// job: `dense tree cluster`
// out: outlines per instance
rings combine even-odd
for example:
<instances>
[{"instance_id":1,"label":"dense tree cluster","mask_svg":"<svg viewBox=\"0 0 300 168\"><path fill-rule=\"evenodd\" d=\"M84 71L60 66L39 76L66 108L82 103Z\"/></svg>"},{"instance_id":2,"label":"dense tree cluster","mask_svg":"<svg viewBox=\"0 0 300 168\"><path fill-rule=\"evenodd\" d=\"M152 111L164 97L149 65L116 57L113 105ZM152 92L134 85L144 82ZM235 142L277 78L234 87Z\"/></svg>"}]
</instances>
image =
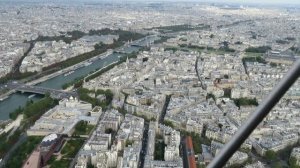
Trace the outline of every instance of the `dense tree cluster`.
<instances>
[{"instance_id":1,"label":"dense tree cluster","mask_svg":"<svg viewBox=\"0 0 300 168\"><path fill-rule=\"evenodd\" d=\"M271 62L270 65L272 67L277 67L279 65L276 63Z\"/></svg>"},{"instance_id":2,"label":"dense tree cluster","mask_svg":"<svg viewBox=\"0 0 300 168\"><path fill-rule=\"evenodd\" d=\"M75 129L73 135L75 136L82 135L86 135L90 134L91 130L95 127L93 125L89 125L87 121L81 121L77 123L75 127Z\"/></svg>"},{"instance_id":3,"label":"dense tree cluster","mask_svg":"<svg viewBox=\"0 0 300 168\"><path fill-rule=\"evenodd\" d=\"M30 136L32 137L28 137L26 141L24 142L13 152L11 156L12 156L7 162L5 166L7 168L17 168L22 167L23 163L33 151L40 142L41 142L42 138L43 137L34 137Z\"/></svg>"},{"instance_id":4,"label":"dense tree cluster","mask_svg":"<svg viewBox=\"0 0 300 168\"><path fill-rule=\"evenodd\" d=\"M250 105L258 106L258 102L257 102L256 98L252 99L248 98L240 98L238 99L233 99L235 104L239 107L244 106L252 106Z\"/></svg>"},{"instance_id":5,"label":"dense tree cluster","mask_svg":"<svg viewBox=\"0 0 300 168\"><path fill-rule=\"evenodd\" d=\"M287 40L276 40L276 43L281 44L288 44L291 43Z\"/></svg>"},{"instance_id":6,"label":"dense tree cluster","mask_svg":"<svg viewBox=\"0 0 300 168\"><path fill-rule=\"evenodd\" d=\"M18 139L20 134L21 134L21 131L20 130L16 130L15 133L8 138L7 138L10 133L11 132L1 134L0 137L0 158L3 158L8 151L11 147L12 146L16 143Z\"/></svg>"},{"instance_id":7,"label":"dense tree cluster","mask_svg":"<svg viewBox=\"0 0 300 168\"><path fill-rule=\"evenodd\" d=\"M242 58L243 63L248 62L255 62L262 63L266 64L266 63L265 59L260 56L248 56L250 57L246 57Z\"/></svg>"},{"instance_id":8,"label":"dense tree cluster","mask_svg":"<svg viewBox=\"0 0 300 168\"><path fill-rule=\"evenodd\" d=\"M239 45L243 44L243 42L239 41L238 41L233 44Z\"/></svg>"},{"instance_id":9,"label":"dense tree cluster","mask_svg":"<svg viewBox=\"0 0 300 168\"><path fill-rule=\"evenodd\" d=\"M195 26L193 25L184 24L182 25L175 25L169 26L155 27L151 29L156 29L160 31L161 32L176 32L183 31L200 30L208 29L211 27L208 25L200 24Z\"/></svg>"},{"instance_id":10,"label":"dense tree cluster","mask_svg":"<svg viewBox=\"0 0 300 168\"><path fill-rule=\"evenodd\" d=\"M269 46L261 46L257 47L250 47L245 50L246 52L259 53L265 53L269 50L271 50L271 47Z\"/></svg>"},{"instance_id":11,"label":"dense tree cluster","mask_svg":"<svg viewBox=\"0 0 300 168\"><path fill-rule=\"evenodd\" d=\"M178 50L180 50L176 47L167 47L163 50L167 51L171 51L176 52Z\"/></svg>"},{"instance_id":12,"label":"dense tree cluster","mask_svg":"<svg viewBox=\"0 0 300 168\"><path fill-rule=\"evenodd\" d=\"M290 48L291 50L297 54L300 54L300 48L298 47L293 46L293 47Z\"/></svg>"},{"instance_id":13,"label":"dense tree cluster","mask_svg":"<svg viewBox=\"0 0 300 168\"><path fill-rule=\"evenodd\" d=\"M83 88L79 88L78 91L79 96L80 100L82 100L90 103L94 106L100 106L103 108L101 109L106 109L111 102L113 98L113 93L109 90L101 90L93 91ZM96 97L101 94L105 95L106 99L103 101L98 100ZM95 94L95 97L92 97L88 94Z\"/></svg>"},{"instance_id":14,"label":"dense tree cluster","mask_svg":"<svg viewBox=\"0 0 300 168\"><path fill-rule=\"evenodd\" d=\"M33 124L40 116L53 107L58 104L57 100L52 99L49 95L46 95L44 98L38 101L34 102L32 100L27 102L25 106L26 107L20 108L20 107L13 112L9 115L11 119L16 119L19 114L23 113L24 115L24 120L25 120L30 123L28 124Z\"/></svg>"},{"instance_id":15,"label":"dense tree cluster","mask_svg":"<svg viewBox=\"0 0 300 168\"><path fill-rule=\"evenodd\" d=\"M275 160L277 156L276 152L272 151L273 150L268 150L267 152L266 150L265 157L270 161L271 161Z\"/></svg>"},{"instance_id":16,"label":"dense tree cluster","mask_svg":"<svg viewBox=\"0 0 300 168\"><path fill-rule=\"evenodd\" d=\"M172 128L174 128L174 126L172 122L167 120L165 120L164 119L163 124Z\"/></svg>"},{"instance_id":17,"label":"dense tree cluster","mask_svg":"<svg viewBox=\"0 0 300 168\"><path fill-rule=\"evenodd\" d=\"M64 33L61 33L65 35L53 36L40 36L36 39L28 42L48 41L59 41L61 40L69 44L73 41L77 40L87 35L110 35L108 34L115 35L119 35L119 38L121 41L134 40L144 37L144 35L138 33L121 30L114 30L106 28L105 29L97 30L91 30L87 33L80 31L76 30Z\"/></svg>"},{"instance_id":18,"label":"dense tree cluster","mask_svg":"<svg viewBox=\"0 0 300 168\"><path fill-rule=\"evenodd\" d=\"M159 140L155 142L155 147L154 156L154 160L162 160L163 162L164 158L164 153L166 145L163 140Z\"/></svg>"},{"instance_id":19,"label":"dense tree cluster","mask_svg":"<svg viewBox=\"0 0 300 168\"><path fill-rule=\"evenodd\" d=\"M228 47L223 47L219 48L219 51L230 52L235 52L235 49L230 48L227 46Z\"/></svg>"},{"instance_id":20,"label":"dense tree cluster","mask_svg":"<svg viewBox=\"0 0 300 168\"><path fill-rule=\"evenodd\" d=\"M131 146L132 145L134 141L132 140L126 140L125 145L125 147Z\"/></svg>"},{"instance_id":21,"label":"dense tree cluster","mask_svg":"<svg viewBox=\"0 0 300 168\"><path fill-rule=\"evenodd\" d=\"M204 50L206 47L202 46L192 45L193 44L189 44L185 47L192 49Z\"/></svg>"},{"instance_id":22,"label":"dense tree cluster","mask_svg":"<svg viewBox=\"0 0 300 168\"><path fill-rule=\"evenodd\" d=\"M0 78L0 84L2 84L7 82L11 80L18 80L26 78L34 75L38 73L34 72L29 72L21 73L17 71L18 72L12 73L12 72L8 74L3 77Z\"/></svg>"},{"instance_id":23,"label":"dense tree cluster","mask_svg":"<svg viewBox=\"0 0 300 168\"><path fill-rule=\"evenodd\" d=\"M210 99L211 97L215 102L216 100L216 98L214 94L208 93L206 96L206 100Z\"/></svg>"}]
</instances>

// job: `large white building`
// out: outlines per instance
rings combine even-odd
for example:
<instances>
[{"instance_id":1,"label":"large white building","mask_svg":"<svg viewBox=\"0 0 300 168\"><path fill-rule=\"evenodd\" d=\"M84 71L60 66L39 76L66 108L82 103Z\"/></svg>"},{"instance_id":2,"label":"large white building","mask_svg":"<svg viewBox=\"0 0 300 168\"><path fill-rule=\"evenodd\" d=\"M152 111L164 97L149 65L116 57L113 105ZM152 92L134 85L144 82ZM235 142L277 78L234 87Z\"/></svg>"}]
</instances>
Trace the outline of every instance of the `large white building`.
<instances>
[{"instance_id":1,"label":"large white building","mask_svg":"<svg viewBox=\"0 0 300 168\"><path fill-rule=\"evenodd\" d=\"M79 121L86 121L90 124L96 124L102 112L101 108L96 107L93 111L91 104L81 101L80 101L75 98L71 97L72 98L61 100L57 106L51 109L44 114L40 119L36 121L34 125L27 130L27 134L30 136L45 136L52 133L61 134L65 134L71 136L74 130L74 128ZM91 114L91 116L87 115Z\"/></svg>"}]
</instances>

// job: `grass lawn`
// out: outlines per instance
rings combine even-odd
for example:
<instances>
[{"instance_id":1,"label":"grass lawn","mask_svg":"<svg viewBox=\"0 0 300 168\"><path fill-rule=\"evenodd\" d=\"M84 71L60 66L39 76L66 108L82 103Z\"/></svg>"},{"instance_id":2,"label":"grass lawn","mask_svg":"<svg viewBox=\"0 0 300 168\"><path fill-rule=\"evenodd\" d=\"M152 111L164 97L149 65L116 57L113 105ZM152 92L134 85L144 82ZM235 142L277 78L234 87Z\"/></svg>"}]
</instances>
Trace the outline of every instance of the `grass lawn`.
<instances>
[{"instance_id":1,"label":"grass lawn","mask_svg":"<svg viewBox=\"0 0 300 168\"><path fill-rule=\"evenodd\" d=\"M63 158L74 158L76 155L78 151L79 151L85 140L83 139L74 139L67 141L66 145L64 147L61 152L61 153L63 156Z\"/></svg>"},{"instance_id":2,"label":"grass lawn","mask_svg":"<svg viewBox=\"0 0 300 168\"><path fill-rule=\"evenodd\" d=\"M50 168L65 168L69 167L69 166L71 162L71 160L66 159L62 159L60 160L56 160L52 162Z\"/></svg>"},{"instance_id":3,"label":"grass lawn","mask_svg":"<svg viewBox=\"0 0 300 168\"><path fill-rule=\"evenodd\" d=\"M88 125L86 126L84 131L80 130L75 130L73 134L74 136L79 135L89 135L95 126L93 125Z\"/></svg>"},{"instance_id":4,"label":"grass lawn","mask_svg":"<svg viewBox=\"0 0 300 168\"><path fill-rule=\"evenodd\" d=\"M88 122L80 121L75 127L75 132L74 130L73 136L84 135L89 135L95 126L94 125L90 125L86 123Z\"/></svg>"}]
</instances>

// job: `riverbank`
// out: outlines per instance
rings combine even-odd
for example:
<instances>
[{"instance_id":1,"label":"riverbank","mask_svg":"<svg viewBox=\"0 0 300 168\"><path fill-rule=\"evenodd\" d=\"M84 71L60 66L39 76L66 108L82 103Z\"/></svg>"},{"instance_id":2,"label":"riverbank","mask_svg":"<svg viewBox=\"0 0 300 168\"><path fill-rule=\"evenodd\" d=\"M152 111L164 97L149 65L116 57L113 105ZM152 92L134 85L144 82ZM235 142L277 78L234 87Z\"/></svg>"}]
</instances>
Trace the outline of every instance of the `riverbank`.
<instances>
[{"instance_id":1,"label":"riverbank","mask_svg":"<svg viewBox=\"0 0 300 168\"><path fill-rule=\"evenodd\" d=\"M83 82L86 82L86 78L87 79L96 74L103 71L104 69L108 67L118 63L120 61L116 61L111 63L107 65L106 65L98 70L90 74L85 77L84 76Z\"/></svg>"},{"instance_id":2,"label":"riverbank","mask_svg":"<svg viewBox=\"0 0 300 168\"><path fill-rule=\"evenodd\" d=\"M63 74L67 73L71 71L74 71L85 66L86 64L90 64L89 63L99 59L104 59L115 51L121 48L122 48L122 46L114 49L109 49L103 53L100 54L96 56L90 58L78 63L65 68L55 72L41 77L28 82L25 82L25 84L30 85L36 85ZM10 96L12 94L16 92L12 91L2 95L0 95L0 101L2 101ZM137 43L142 41L145 39L147 39L147 36L140 39L133 41L133 43Z\"/></svg>"},{"instance_id":3,"label":"riverbank","mask_svg":"<svg viewBox=\"0 0 300 168\"><path fill-rule=\"evenodd\" d=\"M109 50L110 52L106 52L84 61L70 67L64 69L60 71L55 72L35 80L31 80L29 84L34 84L39 87L61 90L65 84L70 83L76 80L82 79L88 75L97 71L99 74L99 69L105 70L103 68L114 62L118 61L124 57L129 54L125 54L139 51L142 46L147 46L147 44L152 43L160 37L154 36L148 36L143 38L133 41L132 45L137 45L139 46L126 45L124 49L124 53L117 53L113 52L119 48L113 50ZM13 112L20 107L21 108L25 106L29 99L30 93L21 93L15 92L17 93L13 93L4 100L0 102L0 120L5 120L9 119L9 114ZM43 96L36 96L31 99L35 101L41 99ZM76 70L68 75L63 74L73 71L73 67Z\"/></svg>"},{"instance_id":4,"label":"riverbank","mask_svg":"<svg viewBox=\"0 0 300 168\"><path fill-rule=\"evenodd\" d=\"M35 85L50 79L66 73L72 71L74 71L84 66L89 63L94 61L98 59L102 59L112 54L112 50L108 50L110 51L106 51L106 52L92 58L88 59L84 61L74 65L58 71L52 74L50 74L48 75L33 81L26 83L28 85Z\"/></svg>"},{"instance_id":5,"label":"riverbank","mask_svg":"<svg viewBox=\"0 0 300 168\"><path fill-rule=\"evenodd\" d=\"M0 101L2 101L8 98L11 94L15 93L15 91L13 90L9 90L9 91L1 95L0 96Z\"/></svg>"},{"instance_id":6,"label":"riverbank","mask_svg":"<svg viewBox=\"0 0 300 168\"><path fill-rule=\"evenodd\" d=\"M1 132L0 130L0 135L4 134L2 133L7 133L11 130L13 129L17 129L20 125L21 122L23 118L23 114L21 114L16 118L17 119L13 121L5 126L5 127ZM12 131L11 135L13 133Z\"/></svg>"},{"instance_id":7,"label":"riverbank","mask_svg":"<svg viewBox=\"0 0 300 168\"><path fill-rule=\"evenodd\" d=\"M26 83L24 84L31 85L35 85L43 82L53 78L71 71L74 71L84 66L89 63L98 59L102 59L106 57L111 54L112 54L112 51L110 50L108 51L106 51L106 52L94 57L79 63L72 66L66 68L53 73L42 77L38 79ZM11 94L12 94L16 92L13 90L9 90L9 91L1 95L0 96L0 101L2 101L8 98Z\"/></svg>"}]
</instances>

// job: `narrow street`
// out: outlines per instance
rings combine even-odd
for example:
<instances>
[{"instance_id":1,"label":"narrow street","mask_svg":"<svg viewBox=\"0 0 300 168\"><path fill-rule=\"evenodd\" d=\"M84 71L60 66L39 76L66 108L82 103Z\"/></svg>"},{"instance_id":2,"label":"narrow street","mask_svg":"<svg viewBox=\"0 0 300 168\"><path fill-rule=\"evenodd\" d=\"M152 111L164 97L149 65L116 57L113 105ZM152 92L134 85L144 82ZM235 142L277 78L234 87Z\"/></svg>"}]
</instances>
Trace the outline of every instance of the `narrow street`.
<instances>
[{"instance_id":1,"label":"narrow street","mask_svg":"<svg viewBox=\"0 0 300 168\"><path fill-rule=\"evenodd\" d=\"M183 162L183 166L184 168L188 168L189 167L187 159L187 152L185 144L185 137L183 136L181 136L180 152L180 154L182 158Z\"/></svg>"},{"instance_id":2,"label":"narrow street","mask_svg":"<svg viewBox=\"0 0 300 168\"><path fill-rule=\"evenodd\" d=\"M166 115L167 108L171 98L171 95L166 95L166 98L165 103L162 110L159 120L159 123L163 123L165 115Z\"/></svg>"},{"instance_id":3,"label":"narrow street","mask_svg":"<svg viewBox=\"0 0 300 168\"><path fill-rule=\"evenodd\" d=\"M145 157L147 152L146 149L147 151L148 138L149 124L150 123L146 122L144 124L144 129L142 143L142 148L140 153L140 157L139 168L143 168L144 167Z\"/></svg>"}]
</instances>

